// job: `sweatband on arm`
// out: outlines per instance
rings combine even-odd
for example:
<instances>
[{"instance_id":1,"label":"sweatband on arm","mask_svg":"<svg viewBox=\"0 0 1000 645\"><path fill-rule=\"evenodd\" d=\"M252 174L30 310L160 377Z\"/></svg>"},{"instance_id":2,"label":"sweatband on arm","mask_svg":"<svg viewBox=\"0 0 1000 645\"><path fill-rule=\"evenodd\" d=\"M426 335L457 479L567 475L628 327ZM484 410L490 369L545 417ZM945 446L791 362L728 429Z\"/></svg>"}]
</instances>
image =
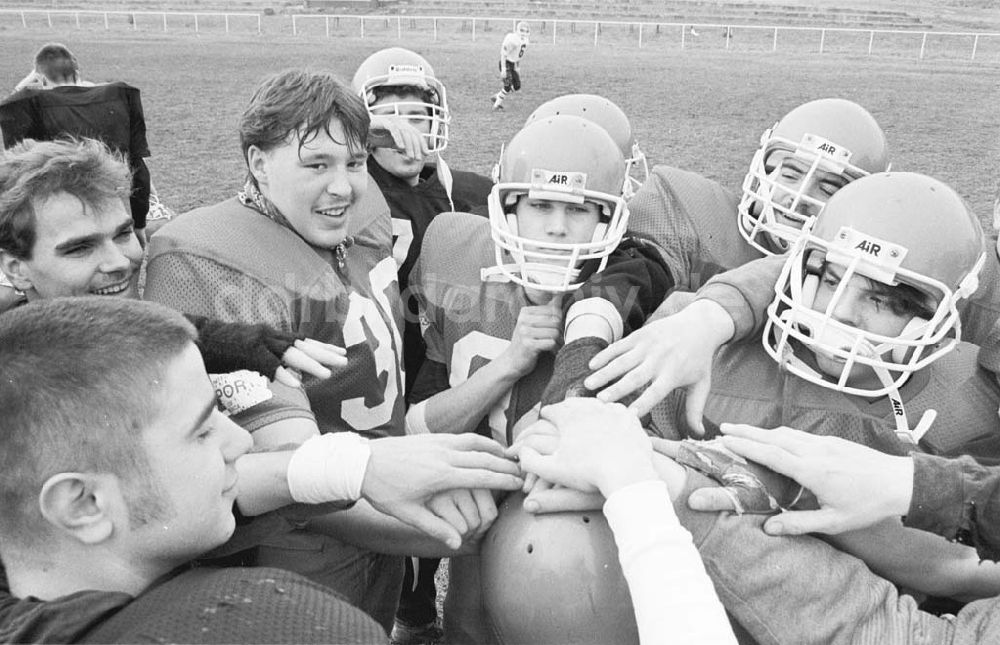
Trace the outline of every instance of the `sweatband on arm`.
<instances>
[{"instance_id":1,"label":"sweatband on arm","mask_svg":"<svg viewBox=\"0 0 1000 645\"><path fill-rule=\"evenodd\" d=\"M302 444L293 454L288 464L287 479L292 499L297 502L314 504L336 501L357 501L361 496L361 490L371 452L367 439L353 432L336 432L312 437Z\"/></svg>"}]
</instances>

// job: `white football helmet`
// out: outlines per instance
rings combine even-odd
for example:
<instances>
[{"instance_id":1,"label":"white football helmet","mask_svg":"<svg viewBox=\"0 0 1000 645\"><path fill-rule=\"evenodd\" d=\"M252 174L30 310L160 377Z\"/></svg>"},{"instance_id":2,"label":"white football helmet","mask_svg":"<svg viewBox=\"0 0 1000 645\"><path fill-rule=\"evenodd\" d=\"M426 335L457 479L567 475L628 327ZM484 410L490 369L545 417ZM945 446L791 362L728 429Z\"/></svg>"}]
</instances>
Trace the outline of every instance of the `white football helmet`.
<instances>
[{"instance_id":1,"label":"white football helmet","mask_svg":"<svg viewBox=\"0 0 1000 645\"><path fill-rule=\"evenodd\" d=\"M582 262L598 261L597 271L602 270L625 233L628 221L628 211L624 195L626 182L624 161L618 147L605 130L592 122L576 116L560 115L537 120L518 132L505 147L494 170L495 183L488 200L490 223L496 251L496 266L485 275L499 273L512 282L540 291L563 292L577 288ZM529 239L518 234L516 207L521 196L577 204L592 202L600 207L600 221L589 243L559 243Z\"/></svg>"},{"instance_id":2,"label":"white football helmet","mask_svg":"<svg viewBox=\"0 0 1000 645\"><path fill-rule=\"evenodd\" d=\"M640 186L648 179L649 173L647 158L640 148L633 133L628 117L615 103L604 97L592 94L568 94L554 98L538 107L527 119L526 126L539 119L560 114L568 114L588 119L605 129L619 147L625 159L628 181L625 196L628 200Z\"/></svg>"},{"instance_id":3,"label":"white football helmet","mask_svg":"<svg viewBox=\"0 0 1000 645\"><path fill-rule=\"evenodd\" d=\"M978 219L971 213L959 195L940 181L915 173L878 173L851 183L836 192L816 219L804 228L789 255L775 287L776 298L768 308L763 340L766 351L794 374L824 387L863 397L889 396L898 399L896 392L910 376L952 350L960 337L959 304L977 290L979 272L985 260L984 236ZM853 326L835 314L854 275L892 287L908 285L930 313L929 317L914 316L896 337L883 336ZM839 378L822 374L794 354L799 347L843 365ZM827 305L821 311L814 308L816 294L827 263L841 273L838 285L823 287L834 290ZM859 387L847 382L855 366L868 366L882 386Z\"/></svg>"},{"instance_id":4,"label":"white football helmet","mask_svg":"<svg viewBox=\"0 0 1000 645\"><path fill-rule=\"evenodd\" d=\"M830 195L846 183L872 173L887 171L889 167L887 143L884 133L873 117L861 106L845 99L820 99L800 105L762 134L760 147L754 156L742 187L742 197L738 207L738 226L742 235L751 245L767 255L785 252L798 236L804 224L817 215Z\"/></svg>"},{"instance_id":5,"label":"white football helmet","mask_svg":"<svg viewBox=\"0 0 1000 645\"><path fill-rule=\"evenodd\" d=\"M407 101L381 105L391 105L397 114L409 120L422 119L430 122L429 132L424 135L430 152L440 152L446 149L449 139L450 114L445 86L435 77L433 68L423 57L407 49L395 47L381 50L369 56L359 67L354 76L352 87L362 98L370 114L374 114L373 109L382 93L391 93L391 88L413 88L425 96L423 100ZM423 117L407 114L402 110L416 106L427 114Z\"/></svg>"},{"instance_id":6,"label":"white football helmet","mask_svg":"<svg viewBox=\"0 0 1000 645\"><path fill-rule=\"evenodd\" d=\"M530 26L528 22L524 21L519 21L516 26L516 30L520 37L525 40L529 39L530 33Z\"/></svg>"}]
</instances>

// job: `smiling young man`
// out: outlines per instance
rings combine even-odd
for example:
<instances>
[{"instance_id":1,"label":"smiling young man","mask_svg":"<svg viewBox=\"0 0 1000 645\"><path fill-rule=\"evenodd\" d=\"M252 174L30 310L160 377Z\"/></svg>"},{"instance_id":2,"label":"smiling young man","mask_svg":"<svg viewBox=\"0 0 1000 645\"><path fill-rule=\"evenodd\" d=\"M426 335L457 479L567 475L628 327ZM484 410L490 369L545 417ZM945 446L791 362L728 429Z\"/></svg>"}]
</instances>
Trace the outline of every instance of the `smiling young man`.
<instances>
[{"instance_id":1,"label":"smiling young man","mask_svg":"<svg viewBox=\"0 0 1000 645\"><path fill-rule=\"evenodd\" d=\"M213 388L194 342L195 330L181 315L161 306L120 298L86 297L36 302L0 317L0 404L4 411L4 431L0 436L0 495L5 501L0 524L0 555L7 564L6 576L0 575L0 637L5 642L136 642L151 638L176 642L375 642L384 636L373 621L334 595L302 578L278 570L186 568L190 561L229 539L236 525L232 506L241 487L236 463L252 445L250 435L219 412Z\"/></svg>"},{"instance_id":2,"label":"smiling young man","mask_svg":"<svg viewBox=\"0 0 1000 645\"><path fill-rule=\"evenodd\" d=\"M306 441L318 431L342 435L334 441L348 441L350 430L372 438L403 434L402 313L393 258L389 210L367 172L369 117L362 99L330 73L288 70L261 81L241 118L239 130L249 177L237 195L221 203L197 210L163 227L151 242L146 297L188 312L247 322L265 322L280 329L346 347L348 364L339 377L325 381L307 380L301 390L280 392L282 404L256 413L249 411L241 420L260 446L278 446ZM291 569L334 588L375 617L387 631L391 628L403 572L402 558L373 552L371 544L385 533L372 526L384 518L362 503L351 509L311 521L281 522L281 535L266 532L254 547L251 562Z\"/></svg>"}]
</instances>

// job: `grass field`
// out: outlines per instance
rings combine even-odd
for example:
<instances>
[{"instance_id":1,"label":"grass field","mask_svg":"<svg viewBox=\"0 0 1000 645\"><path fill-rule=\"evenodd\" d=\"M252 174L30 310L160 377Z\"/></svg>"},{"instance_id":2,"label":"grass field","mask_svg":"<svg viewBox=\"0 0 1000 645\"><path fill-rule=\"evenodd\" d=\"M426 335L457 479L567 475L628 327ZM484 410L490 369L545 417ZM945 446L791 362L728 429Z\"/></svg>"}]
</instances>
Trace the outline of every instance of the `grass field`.
<instances>
[{"instance_id":1,"label":"grass field","mask_svg":"<svg viewBox=\"0 0 1000 645\"><path fill-rule=\"evenodd\" d=\"M167 204L181 211L231 195L244 173L234 126L255 82L264 74L296 65L334 69L349 80L357 64L377 48L402 44L426 55L447 87L454 116L451 145L445 156L453 167L488 173L503 142L511 137L538 103L565 92L592 92L610 97L628 113L640 143L653 162L693 169L737 189L763 129L791 108L815 97L842 96L866 106L883 126L893 149L894 168L929 173L953 185L985 220L992 209L992 196L1000 170L1000 66L992 64L818 54L799 55L712 51L571 47L534 42L523 66L524 90L509 100L505 113L491 113L487 97L499 88L494 68L497 43L491 40L443 42L346 38L314 40L260 37L239 37L31 30L5 33L0 41L0 87L11 87L27 72L35 49L46 40L64 41L79 57L87 79L124 80L142 88L153 158L150 163L154 181Z\"/></svg>"}]
</instances>

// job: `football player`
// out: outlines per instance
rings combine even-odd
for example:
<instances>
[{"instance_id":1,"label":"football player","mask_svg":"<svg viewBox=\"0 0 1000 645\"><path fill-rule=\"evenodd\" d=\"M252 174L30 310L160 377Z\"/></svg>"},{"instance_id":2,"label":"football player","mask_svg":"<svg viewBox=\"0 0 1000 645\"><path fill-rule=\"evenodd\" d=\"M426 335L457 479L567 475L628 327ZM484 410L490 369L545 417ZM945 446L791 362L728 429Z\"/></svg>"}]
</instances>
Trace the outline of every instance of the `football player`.
<instances>
[{"instance_id":1,"label":"football player","mask_svg":"<svg viewBox=\"0 0 1000 645\"><path fill-rule=\"evenodd\" d=\"M977 277L985 258L982 229L956 193L941 182L914 173L881 173L857 180L838 192L793 245L789 256L766 264L781 264L766 314L763 342L755 335L722 348L713 360L711 385L700 402L709 428L722 421L746 423L762 427L795 426L813 434L839 436L898 456L918 449L941 455L970 454L980 460L996 461L1000 454L996 416L997 391L976 367L976 348L948 336L959 320L959 308L976 289ZM980 565L977 555L902 529L897 520L833 539L837 546L865 560L874 570L900 584L929 594L951 597L983 597L997 594L995 571ZM675 318L674 330L690 330L681 343L695 348L701 360L709 359L718 345L695 337L712 334L711 324L703 317L686 313L703 301L699 300ZM675 436L685 436L696 423L684 419L685 394L677 391L652 411L660 429L674 428ZM824 623L818 633L845 628L841 623ZM788 566L824 570L822 562ZM738 330L753 329L752 320L739 321ZM720 301L730 305L738 299L722 294ZM764 289L741 296L755 299ZM740 610L724 599L729 609L738 615ZM665 326L654 326L660 334L669 333ZM732 274L758 269L750 265Z\"/></svg>"},{"instance_id":2,"label":"football player","mask_svg":"<svg viewBox=\"0 0 1000 645\"><path fill-rule=\"evenodd\" d=\"M407 426L410 433L478 431L507 445L523 425L534 418L540 404L580 393L574 365L578 351L589 357L594 344L600 346L639 325L672 284L657 252L626 236L628 213L623 194L626 186L625 161L619 148L603 128L577 116L557 115L530 123L505 146L496 171L497 181L489 198L490 220L456 212L437 216L427 231L413 281L419 288L428 354L410 397ZM455 642L489 642L478 606L478 558L452 558L445 614L445 638Z\"/></svg>"},{"instance_id":3,"label":"football player","mask_svg":"<svg viewBox=\"0 0 1000 645\"><path fill-rule=\"evenodd\" d=\"M509 93L519 91L521 87L520 64L529 43L530 27L526 21L519 21L516 25L515 31L506 34L501 44L499 62L499 69L503 85L500 91L491 97L493 111L504 110L503 101Z\"/></svg>"},{"instance_id":4,"label":"football player","mask_svg":"<svg viewBox=\"0 0 1000 645\"><path fill-rule=\"evenodd\" d=\"M628 117L616 104L604 97L592 94L567 94L552 99L539 106L527 119L525 126L539 119L560 114L575 115L591 121L605 129L619 147L625 159L628 184L625 195L629 200L649 176L648 162L635 137Z\"/></svg>"},{"instance_id":5,"label":"football player","mask_svg":"<svg viewBox=\"0 0 1000 645\"><path fill-rule=\"evenodd\" d=\"M436 214L451 211L484 211L492 183L488 178L469 172L451 170L440 155L448 146L451 117L446 89L426 59L410 50L394 47L374 52L357 68L352 85L373 117L398 117L407 121L425 138L427 152L438 155L437 164L429 163L425 156L412 157L392 147L373 147L368 160L368 170L388 204L392 219L393 253L398 269L397 278L406 313L403 334L403 362L406 378L404 389L409 391L424 359L425 349L419 327L416 301L408 288L410 273L418 255L426 229ZM403 583L403 591L391 639L395 645L403 645L438 636L435 580L438 560L420 559L416 572L408 560Z\"/></svg>"},{"instance_id":6,"label":"football player","mask_svg":"<svg viewBox=\"0 0 1000 645\"><path fill-rule=\"evenodd\" d=\"M251 409L243 421L259 446L270 447L309 440L319 431L343 434L344 449L358 455L365 442L353 432L371 438L403 434L400 308L388 207L367 173L367 141L370 119L362 99L330 74L290 70L265 79L257 88L239 126L249 178L235 197L164 225L151 245L146 296L185 311L269 324L346 347L348 364L340 379L306 381L303 389L281 392L278 405L258 413ZM375 617L387 632L391 629L403 572L402 558L383 553L413 554L403 543L398 550L381 542L375 554L372 539L391 539L385 516L363 503L347 510L292 525L285 521L277 538L270 531L258 540L253 561L262 566L273 564L299 572L338 590ZM395 144L414 156L425 143L399 140L386 122ZM479 503L469 494L464 500L477 509Z\"/></svg>"}]
</instances>

